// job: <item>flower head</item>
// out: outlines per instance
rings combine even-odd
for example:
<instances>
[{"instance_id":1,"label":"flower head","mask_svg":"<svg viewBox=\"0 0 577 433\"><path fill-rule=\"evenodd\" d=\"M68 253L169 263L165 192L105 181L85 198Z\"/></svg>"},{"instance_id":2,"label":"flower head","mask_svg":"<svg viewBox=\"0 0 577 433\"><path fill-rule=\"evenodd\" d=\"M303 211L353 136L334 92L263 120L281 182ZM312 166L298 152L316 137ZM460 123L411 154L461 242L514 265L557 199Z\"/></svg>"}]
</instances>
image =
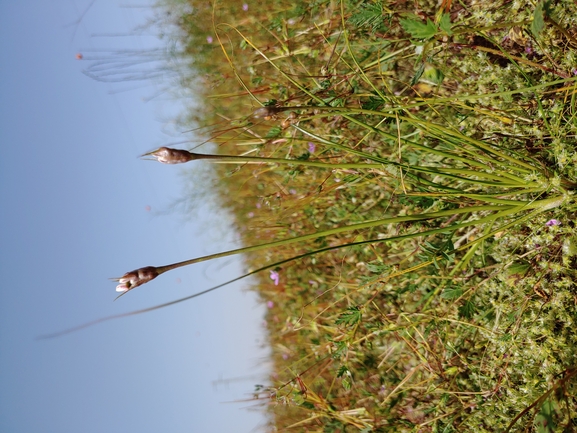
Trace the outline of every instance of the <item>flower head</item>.
<instances>
[{"instance_id":1,"label":"flower head","mask_svg":"<svg viewBox=\"0 0 577 433\"><path fill-rule=\"evenodd\" d=\"M151 156L161 163L168 164L172 164L185 163L190 161L194 159L194 155L186 150L178 149L174 149L166 147L161 147L154 151L147 153L141 156Z\"/></svg>"},{"instance_id":2,"label":"flower head","mask_svg":"<svg viewBox=\"0 0 577 433\"><path fill-rule=\"evenodd\" d=\"M119 278L115 278L114 280L119 282L116 288L116 292L125 292L130 290L141 285L150 281L155 278L159 275L157 268L150 266L142 268L127 273Z\"/></svg>"},{"instance_id":3,"label":"flower head","mask_svg":"<svg viewBox=\"0 0 577 433\"><path fill-rule=\"evenodd\" d=\"M559 220L555 219L551 219L545 223L546 227L547 225L548 227L561 225L561 222Z\"/></svg>"},{"instance_id":4,"label":"flower head","mask_svg":"<svg viewBox=\"0 0 577 433\"><path fill-rule=\"evenodd\" d=\"M270 279L274 281L274 285L276 286L279 284L280 278L278 271L272 270L270 272Z\"/></svg>"}]
</instances>

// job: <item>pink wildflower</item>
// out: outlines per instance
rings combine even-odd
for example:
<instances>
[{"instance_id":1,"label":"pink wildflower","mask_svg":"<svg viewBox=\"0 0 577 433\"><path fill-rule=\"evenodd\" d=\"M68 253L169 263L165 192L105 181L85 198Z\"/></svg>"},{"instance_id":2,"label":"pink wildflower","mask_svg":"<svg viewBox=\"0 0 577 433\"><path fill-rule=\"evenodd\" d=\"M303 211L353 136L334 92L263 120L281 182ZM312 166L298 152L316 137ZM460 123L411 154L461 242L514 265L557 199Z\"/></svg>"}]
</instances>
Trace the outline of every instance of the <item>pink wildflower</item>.
<instances>
[{"instance_id":1,"label":"pink wildflower","mask_svg":"<svg viewBox=\"0 0 577 433\"><path fill-rule=\"evenodd\" d=\"M273 270L271 270L270 273L270 279L274 281L274 285L276 286L278 285L280 280L280 276L278 272Z\"/></svg>"}]
</instances>

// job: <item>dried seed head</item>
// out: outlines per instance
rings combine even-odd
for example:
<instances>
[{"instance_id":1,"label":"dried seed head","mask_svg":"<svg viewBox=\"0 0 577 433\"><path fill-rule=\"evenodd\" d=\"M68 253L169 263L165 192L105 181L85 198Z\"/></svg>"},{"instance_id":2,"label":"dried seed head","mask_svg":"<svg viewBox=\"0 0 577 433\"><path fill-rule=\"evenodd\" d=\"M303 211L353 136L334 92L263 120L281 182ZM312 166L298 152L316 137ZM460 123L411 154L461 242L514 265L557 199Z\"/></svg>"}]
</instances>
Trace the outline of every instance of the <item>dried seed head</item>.
<instances>
[{"instance_id":1,"label":"dried seed head","mask_svg":"<svg viewBox=\"0 0 577 433\"><path fill-rule=\"evenodd\" d=\"M165 147L161 147L154 151L145 154L142 156L151 156L161 163L170 164L186 163L194 159L194 155L186 150L178 149L174 149Z\"/></svg>"},{"instance_id":2,"label":"dried seed head","mask_svg":"<svg viewBox=\"0 0 577 433\"><path fill-rule=\"evenodd\" d=\"M120 282L119 283L116 288L116 292L125 292L148 282L155 278L159 275L157 268L150 266L142 268L127 273L121 277L113 280Z\"/></svg>"}]
</instances>

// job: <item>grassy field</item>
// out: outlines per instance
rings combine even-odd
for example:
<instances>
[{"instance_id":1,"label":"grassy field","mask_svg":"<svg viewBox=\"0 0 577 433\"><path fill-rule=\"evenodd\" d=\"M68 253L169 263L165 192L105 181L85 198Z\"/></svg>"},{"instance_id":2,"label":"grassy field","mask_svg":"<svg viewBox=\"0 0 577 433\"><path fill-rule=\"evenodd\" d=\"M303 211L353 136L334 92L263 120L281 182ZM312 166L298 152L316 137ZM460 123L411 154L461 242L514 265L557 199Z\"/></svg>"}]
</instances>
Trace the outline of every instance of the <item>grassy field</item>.
<instances>
[{"instance_id":1,"label":"grassy field","mask_svg":"<svg viewBox=\"0 0 577 433\"><path fill-rule=\"evenodd\" d=\"M192 73L180 83L202 94L202 107L191 110L187 120L212 147L190 144L186 149L214 157L185 154L186 160L210 158L216 169L208 181L215 201L232 211L244 245L248 273L258 277L258 291L269 307L267 320L274 361L273 386L255 388L255 398L268 406L275 421L270 431L321 432L569 432L577 430L577 292L576 275L577 251L575 190L577 186L577 6L576 2L388 1L337 1L197 2L165 4L178 31L173 30ZM189 200L206 199L206 191L191 191Z\"/></svg>"}]
</instances>

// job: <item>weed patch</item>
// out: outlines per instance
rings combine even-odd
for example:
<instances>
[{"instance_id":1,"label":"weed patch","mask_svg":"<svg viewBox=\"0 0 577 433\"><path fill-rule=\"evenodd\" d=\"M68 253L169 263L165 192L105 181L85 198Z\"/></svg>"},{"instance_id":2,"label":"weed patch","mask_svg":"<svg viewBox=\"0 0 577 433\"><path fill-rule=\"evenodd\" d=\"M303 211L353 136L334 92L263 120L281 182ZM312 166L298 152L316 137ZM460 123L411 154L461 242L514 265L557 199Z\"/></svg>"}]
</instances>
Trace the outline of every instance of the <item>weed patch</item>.
<instances>
[{"instance_id":1,"label":"weed patch","mask_svg":"<svg viewBox=\"0 0 577 433\"><path fill-rule=\"evenodd\" d=\"M272 387L257 387L256 397L269 405L277 431L345 432L572 431L577 427L577 358L575 326L577 314L575 207L577 110L577 6L572 2L434 2L337 1L317 0L311 2L213 3L190 2L178 17L180 44L192 67L191 83L202 89L206 111L192 115L190 120L205 126L206 140L216 145L217 151L161 148L147 155L165 163L213 163L218 174L214 185L222 205L233 211L245 248L153 268L157 276L171 269L231 254L245 254L248 275L258 275L258 290L269 307L267 319L275 367ZM119 280L122 293L140 285L135 270Z\"/></svg>"}]
</instances>

